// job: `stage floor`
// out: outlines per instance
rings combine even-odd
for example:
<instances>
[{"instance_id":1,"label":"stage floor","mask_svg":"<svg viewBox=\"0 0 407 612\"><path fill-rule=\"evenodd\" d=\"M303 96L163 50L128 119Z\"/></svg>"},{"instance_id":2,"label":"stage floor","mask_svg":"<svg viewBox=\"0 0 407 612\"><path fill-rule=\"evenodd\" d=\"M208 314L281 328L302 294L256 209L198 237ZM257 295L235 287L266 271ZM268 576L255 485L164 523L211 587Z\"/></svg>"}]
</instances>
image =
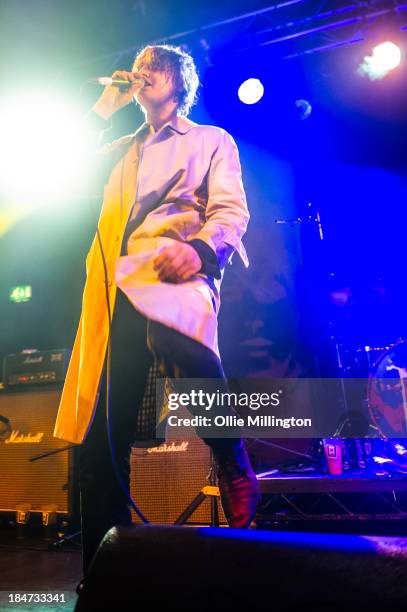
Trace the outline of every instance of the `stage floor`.
<instances>
[{"instance_id":1,"label":"stage floor","mask_svg":"<svg viewBox=\"0 0 407 612\"><path fill-rule=\"evenodd\" d=\"M0 529L0 610L14 610L21 609L38 612L54 610L70 612L74 609L77 598L75 588L81 577L81 554L79 544L68 544L64 548L54 551L48 549L49 542L41 539L41 534L32 530L22 539L17 539L15 529L7 528ZM309 533L295 533L287 531L267 531L256 529L242 532L242 540L251 539L260 543L266 540L277 546L287 546L291 548L308 548L310 552L314 549L340 551L346 556L369 549L373 556L398 558L402 564L404 559L407 563L407 537ZM23 592L63 594L65 602L54 605L28 604L18 606L8 605L9 595ZM230 530L231 537L239 536L236 530ZM208 533L214 535L217 530L210 529ZM221 529L225 536L225 530Z\"/></svg>"},{"instance_id":2,"label":"stage floor","mask_svg":"<svg viewBox=\"0 0 407 612\"><path fill-rule=\"evenodd\" d=\"M73 611L77 598L75 587L81 577L81 557L79 545L70 544L61 550L53 551L48 550L48 542L41 539L40 534L31 533L21 540L17 540L15 531L9 528L0 530L0 589L1 595L0 610L14 610L21 609L38 612L54 610L69 612ZM275 531L251 530L242 533L242 540L251 539L260 543L268 540L272 545L308 549L311 555L314 549L340 551L346 557L368 549L373 556L398 558L401 563L407 562L407 538L386 536L360 536L342 534L296 533L285 531ZM63 595L65 602L54 605L28 604L18 606L8 605L9 594L24 593L50 593ZM230 530L231 537L240 536L235 530ZM209 529L208 534L214 535L217 530ZM221 529L225 536L225 530Z\"/></svg>"},{"instance_id":3,"label":"stage floor","mask_svg":"<svg viewBox=\"0 0 407 612\"><path fill-rule=\"evenodd\" d=\"M48 550L48 541L41 540L41 535L33 531L22 540L17 540L15 529L5 528L0 530L0 610L20 610L38 612L56 610L63 612L71 612L74 608L77 597L75 589L82 576L81 565L81 551L80 546L71 544L62 550L52 551ZM52 604L31 603L9 605L9 594L15 594L20 592L35 593L59 593L64 595L65 603L56 603L54 608Z\"/></svg>"}]
</instances>

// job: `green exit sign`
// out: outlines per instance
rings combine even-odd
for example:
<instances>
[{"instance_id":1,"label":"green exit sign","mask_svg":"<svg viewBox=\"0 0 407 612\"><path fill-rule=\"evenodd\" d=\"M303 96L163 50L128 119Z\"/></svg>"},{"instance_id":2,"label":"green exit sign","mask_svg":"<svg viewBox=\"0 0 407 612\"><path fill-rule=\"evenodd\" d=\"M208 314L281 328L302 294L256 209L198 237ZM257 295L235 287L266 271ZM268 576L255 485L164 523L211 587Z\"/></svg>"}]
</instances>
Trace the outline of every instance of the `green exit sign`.
<instances>
[{"instance_id":1,"label":"green exit sign","mask_svg":"<svg viewBox=\"0 0 407 612\"><path fill-rule=\"evenodd\" d=\"M32 296L32 287L28 285L20 286L12 287L10 291L9 296L10 301L15 303L26 302L30 300Z\"/></svg>"}]
</instances>

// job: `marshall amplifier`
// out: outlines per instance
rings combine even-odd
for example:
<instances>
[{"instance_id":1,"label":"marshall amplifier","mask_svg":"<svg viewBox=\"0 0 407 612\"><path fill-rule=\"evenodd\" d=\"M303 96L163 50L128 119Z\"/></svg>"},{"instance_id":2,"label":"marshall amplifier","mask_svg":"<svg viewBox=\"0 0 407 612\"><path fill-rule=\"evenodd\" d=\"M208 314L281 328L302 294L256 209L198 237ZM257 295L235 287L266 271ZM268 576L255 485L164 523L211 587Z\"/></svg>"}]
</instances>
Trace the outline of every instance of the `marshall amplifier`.
<instances>
[{"instance_id":1,"label":"marshall amplifier","mask_svg":"<svg viewBox=\"0 0 407 612\"><path fill-rule=\"evenodd\" d=\"M3 384L6 386L24 386L38 384L63 383L66 373L71 352L67 349L54 349L56 350L38 351L26 351L16 354L11 354L5 357L3 363Z\"/></svg>"},{"instance_id":2,"label":"marshall amplifier","mask_svg":"<svg viewBox=\"0 0 407 612\"><path fill-rule=\"evenodd\" d=\"M189 433L185 440L170 440L157 447L147 448L133 448L131 455L131 496L141 511L151 523L172 524L187 507L203 487L208 485L207 477L210 470L210 454L208 446L197 436L193 436ZM191 516L188 522L192 524L210 524L210 501L207 497ZM227 523L219 502L219 520L222 525ZM134 523L141 523L137 514L132 510L132 518Z\"/></svg>"},{"instance_id":3,"label":"marshall amplifier","mask_svg":"<svg viewBox=\"0 0 407 612\"><path fill-rule=\"evenodd\" d=\"M59 449L69 446L67 442L54 438L53 431L60 398L60 390L42 388L25 390L0 390L0 460L1 472L0 495L0 511L18 511L23 508L29 512L41 512L52 509L58 514L71 515L73 511L73 449L54 453ZM32 458L41 455L47 456L32 462Z\"/></svg>"}]
</instances>

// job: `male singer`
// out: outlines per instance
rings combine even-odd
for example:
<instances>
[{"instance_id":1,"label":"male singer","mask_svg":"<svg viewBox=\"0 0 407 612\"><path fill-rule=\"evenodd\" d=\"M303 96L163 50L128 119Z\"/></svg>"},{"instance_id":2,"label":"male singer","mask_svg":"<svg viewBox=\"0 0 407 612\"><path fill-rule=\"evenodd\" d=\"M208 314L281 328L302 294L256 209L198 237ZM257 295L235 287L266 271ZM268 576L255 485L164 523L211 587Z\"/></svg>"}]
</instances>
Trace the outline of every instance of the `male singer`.
<instances>
[{"instance_id":1,"label":"male singer","mask_svg":"<svg viewBox=\"0 0 407 612\"><path fill-rule=\"evenodd\" d=\"M128 499L119 485L112 465L106 427L106 361L109 327L106 291L111 305L110 414L112 439L118 465L129 488L129 458L137 413L141 409L147 378L155 361L162 374L170 378L224 378L217 342L217 315L219 307L219 289L225 266L235 249L247 266L247 257L241 241L249 218L236 145L228 133L217 127L197 124L186 118L195 99L199 81L192 57L177 46L147 46L137 56L131 71L117 71L112 76L129 82L127 90L108 85L91 111L102 124L134 99L144 112L145 122L136 132L102 148L100 155L110 160L112 169L104 189L104 199L98 226L100 238L96 235L86 260L87 279L84 290L81 316L54 431L56 437L79 444L79 473L84 575L104 534L114 525L131 523ZM258 499L258 485L241 438L203 439L213 450L224 512L231 527L247 528L252 521Z\"/></svg>"}]
</instances>

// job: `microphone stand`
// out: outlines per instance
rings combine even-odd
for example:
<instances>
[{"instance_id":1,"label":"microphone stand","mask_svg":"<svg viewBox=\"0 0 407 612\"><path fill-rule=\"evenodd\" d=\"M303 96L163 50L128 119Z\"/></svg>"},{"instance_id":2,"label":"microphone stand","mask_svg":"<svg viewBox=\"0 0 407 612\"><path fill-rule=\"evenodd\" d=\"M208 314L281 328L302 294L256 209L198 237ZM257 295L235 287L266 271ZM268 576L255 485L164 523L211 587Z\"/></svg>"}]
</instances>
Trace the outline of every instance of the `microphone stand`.
<instances>
[{"instance_id":1,"label":"microphone stand","mask_svg":"<svg viewBox=\"0 0 407 612\"><path fill-rule=\"evenodd\" d=\"M219 518L218 499L220 498L220 494L216 476L214 455L212 449L210 449L210 469L207 478L209 484L202 488L183 512L179 516L174 523L174 525L184 525L188 519L203 502L209 497L210 501L210 527L219 527Z\"/></svg>"},{"instance_id":2,"label":"microphone stand","mask_svg":"<svg viewBox=\"0 0 407 612\"><path fill-rule=\"evenodd\" d=\"M61 548L63 545L72 541L76 543L74 539L81 536L81 529L69 535L65 535L56 539L48 544L48 550L55 550ZM29 462L32 462L44 459L49 456L57 454L61 452L77 448L77 444L71 444L66 446L56 449L34 456L29 459ZM70 472L71 472L68 484L68 488L70 489L70 503L74 496L74 480L72 473L75 461L72 461L70 468ZM70 515L74 517L75 515L75 510L73 502L72 502Z\"/></svg>"},{"instance_id":3,"label":"microphone stand","mask_svg":"<svg viewBox=\"0 0 407 612\"><path fill-rule=\"evenodd\" d=\"M325 242L324 231L319 210L313 206L312 202L308 201L304 212L301 216L290 219L275 219L275 224L303 228L309 230L308 240L301 240L301 234L298 235L298 246L302 270L301 300L303 307L305 302L306 313L311 317L311 329L315 328L314 314L317 309L315 303L311 303L309 291L310 287L319 294L321 284L316 277L315 270L319 268L314 264L317 256L319 267L321 260L327 262L327 258L321 257L322 246ZM335 333L334 321L328 320L326 336L334 342L335 360L334 369L338 372L344 373L340 356L338 339ZM321 378L321 345L316 347L313 340L310 348L309 335L306 340L307 352L310 351L314 365L314 373ZM345 411L348 412L348 406L343 375L340 377L341 397ZM327 281L329 275L334 274L325 268L322 273L322 281ZM315 455L321 444L321 439L315 439L313 446ZM310 249L308 244L312 241L316 249ZM316 258L312 251L317 250ZM315 334L317 338L322 335Z\"/></svg>"}]
</instances>

